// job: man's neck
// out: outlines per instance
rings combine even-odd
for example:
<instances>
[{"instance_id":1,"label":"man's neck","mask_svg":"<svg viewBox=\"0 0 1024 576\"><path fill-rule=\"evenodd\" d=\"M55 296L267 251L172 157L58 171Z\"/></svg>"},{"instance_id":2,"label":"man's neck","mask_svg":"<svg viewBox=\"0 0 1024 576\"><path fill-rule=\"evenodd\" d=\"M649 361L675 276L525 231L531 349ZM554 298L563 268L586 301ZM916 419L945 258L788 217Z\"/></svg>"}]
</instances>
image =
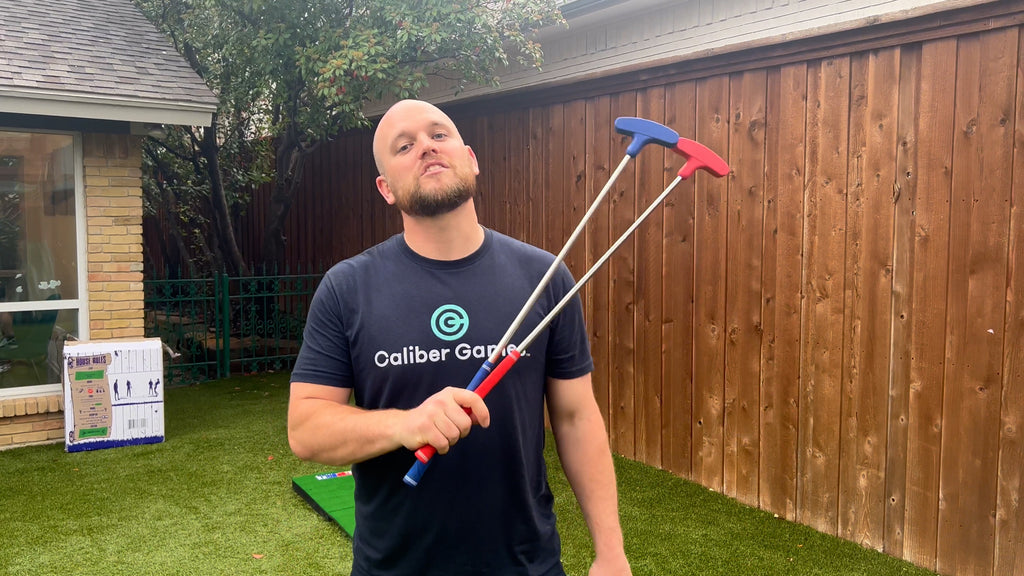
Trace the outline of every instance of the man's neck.
<instances>
[{"instance_id":1,"label":"man's neck","mask_svg":"<svg viewBox=\"0 0 1024 576\"><path fill-rule=\"evenodd\" d=\"M478 222L473 200L471 199L448 214L435 217L415 217L403 214L404 237L407 244L414 252L426 258L445 261L456 260L470 255L480 247L484 240L484 232Z\"/></svg>"}]
</instances>

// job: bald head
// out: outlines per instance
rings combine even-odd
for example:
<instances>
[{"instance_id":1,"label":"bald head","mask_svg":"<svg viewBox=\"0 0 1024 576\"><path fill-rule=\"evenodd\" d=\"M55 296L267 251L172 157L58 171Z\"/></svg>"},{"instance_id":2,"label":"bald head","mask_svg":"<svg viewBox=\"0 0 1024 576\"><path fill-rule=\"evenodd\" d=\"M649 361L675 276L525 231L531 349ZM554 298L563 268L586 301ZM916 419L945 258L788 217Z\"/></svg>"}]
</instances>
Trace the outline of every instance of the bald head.
<instances>
[{"instance_id":1,"label":"bald head","mask_svg":"<svg viewBox=\"0 0 1024 576\"><path fill-rule=\"evenodd\" d=\"M426 118L430 121L446 128L461 141L461 136L450 117L434 105L424 101L408 99L399 101L390 107L380 120L374 133L373 146L373 153L376 166L379 174L384 175L385 158L400 139L404 136L408 136L407 127L412 120Z\"/></svg>"},{"instance_id":2,"label":"bald head","mask_svg":"<svg viewBox=\"0 0 1024 576\"><path fill-rule=\"evenodd\" d=\"M479 167L473 150L464 143L452 120L438 108L426 102L414 100L403 100L392 106L381 119L374 134L373 148L375 162L380 175L375 179L378 190L389 204L396 205L404 215L416 217L431 217L446 214L466 204L474 195Z\"/></svg>"}]
</instances>

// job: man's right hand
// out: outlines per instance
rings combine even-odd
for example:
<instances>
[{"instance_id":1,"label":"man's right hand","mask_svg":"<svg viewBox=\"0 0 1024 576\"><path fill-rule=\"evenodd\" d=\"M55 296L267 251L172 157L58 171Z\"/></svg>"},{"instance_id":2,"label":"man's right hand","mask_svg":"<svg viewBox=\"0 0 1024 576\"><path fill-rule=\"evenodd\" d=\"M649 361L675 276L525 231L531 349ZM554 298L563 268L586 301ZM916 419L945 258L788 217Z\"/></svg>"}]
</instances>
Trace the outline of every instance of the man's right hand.
<instances>
[{"instance_id":1,"label":"man's right hand","mask_svg":"<svg viewBox=\"0 0 1024 576\"><path fill-rule=\"evenodd\" d=\"M398 441L410 450L416 450L426 445L431 445L441 454L445 454L460 439L468 435L473 425L489 426L490 417L488 409L482 398L475 393L464 388L447 387L431 396L417 407L406 412L399 434Z\"/></svg>"}]
</instances>

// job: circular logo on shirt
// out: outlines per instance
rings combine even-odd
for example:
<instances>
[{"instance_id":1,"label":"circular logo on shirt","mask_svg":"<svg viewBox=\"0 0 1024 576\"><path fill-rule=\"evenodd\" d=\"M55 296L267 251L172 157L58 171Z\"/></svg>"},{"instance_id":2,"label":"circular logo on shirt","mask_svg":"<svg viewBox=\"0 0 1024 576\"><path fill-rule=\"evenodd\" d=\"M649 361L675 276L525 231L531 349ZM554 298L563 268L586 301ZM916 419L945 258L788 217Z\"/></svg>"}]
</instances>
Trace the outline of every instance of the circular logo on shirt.
<instances>
[{"instance_id":1,"label":"circular logo on shirt","mask_svg":"<svg viewBox=\"0 0 1024 576\"><path fill-rule=\"evenodd\" d=\"M469 323L468 315L465 310L456 305L450 304L439 307L433 314L431 320L431 327L434 334L439 338L446 341L453 341L463 336L468 329Z\"/></svg>"}]
</instances>

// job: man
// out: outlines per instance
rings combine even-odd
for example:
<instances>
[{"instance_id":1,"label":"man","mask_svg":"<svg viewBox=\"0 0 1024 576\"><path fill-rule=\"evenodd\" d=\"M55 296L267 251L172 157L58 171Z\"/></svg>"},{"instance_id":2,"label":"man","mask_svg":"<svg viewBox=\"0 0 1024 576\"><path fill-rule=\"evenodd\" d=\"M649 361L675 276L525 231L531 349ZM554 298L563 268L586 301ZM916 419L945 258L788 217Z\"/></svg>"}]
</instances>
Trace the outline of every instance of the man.
<instances>
[{"instance_id":1,"label":"man","mask_svg":"<svg viewBox=\"0 0 1024 576\"><path fill-rule=\"evenodd\" d=\"M557 317L484 401L465 387L489 352L486 346L496 344L554 258L550 254L479 226L473 198L479 169L475 155L445 113L425 102L407 100L396 104L381 118L372 143L378 170L377 188L386 201L401 210L404 232L332 268L319 286L309 312L304 342L292 375L288 423L290 445L298 457L332 465L354 464L356 511L353 575L562 575L560 547L543 457L545 399L561 461L592 535L596 554L590 576L629 575L618 516L614 471L603 421L591 387L592 362L578 299ZM525 322L520 337L533 328L572 286L573 280L563 265ZM417 488L406 486L401 479L415 460L411 451L428 444L439 451Z\"/></svg>"}]
</instances>

